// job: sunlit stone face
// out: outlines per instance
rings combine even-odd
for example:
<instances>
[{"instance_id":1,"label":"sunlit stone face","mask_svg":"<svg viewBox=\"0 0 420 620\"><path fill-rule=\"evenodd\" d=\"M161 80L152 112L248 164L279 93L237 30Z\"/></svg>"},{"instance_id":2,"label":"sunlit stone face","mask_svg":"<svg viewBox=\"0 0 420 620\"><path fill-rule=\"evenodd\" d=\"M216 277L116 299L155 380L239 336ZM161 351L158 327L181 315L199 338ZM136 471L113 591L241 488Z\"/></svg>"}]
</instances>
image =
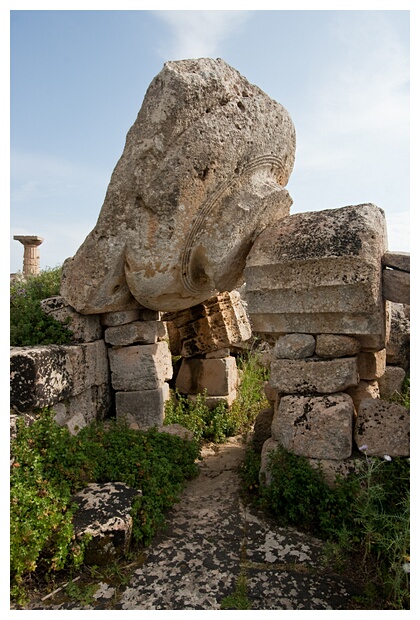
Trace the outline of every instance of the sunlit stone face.
<instances>
[{"instance_id":1,"label":"sunlit stone face","mask_svg":"<svg viewBox=\"0 0 420 620\"><path fill-rule=\"evenodd\" d=\"M293 124L286 110L221 60L201 59L166 63L162 71L151 83L136 121L128 134L124 151L113 173L97 224L74 257L65 263L62 294L80 313L100 313L121 309L134 300L147 307L162 311L183 309L200 303L216 293L234 288L241 279L247 255L257 235L266 227L289 214L292 201L285 187L293 168L295 149L295 136Z\"/></svg>"}]
</instances>

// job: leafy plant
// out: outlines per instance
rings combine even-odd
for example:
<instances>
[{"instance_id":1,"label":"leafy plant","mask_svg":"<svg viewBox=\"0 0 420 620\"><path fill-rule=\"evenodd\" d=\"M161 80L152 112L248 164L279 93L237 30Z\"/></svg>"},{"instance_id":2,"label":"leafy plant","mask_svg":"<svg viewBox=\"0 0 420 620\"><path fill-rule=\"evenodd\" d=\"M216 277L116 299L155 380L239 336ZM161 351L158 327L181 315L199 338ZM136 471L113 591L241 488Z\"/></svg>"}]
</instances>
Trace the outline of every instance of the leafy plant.
<instances>
[{"instance_id":1,"label":"leafy plant","mask_svg":"<svg viewBox=\"0 0 420 620\"><path fill-rule=\"evenodd\" d=\"M164 424L172 424L177 423L192 431L197 442L203 439L218 443L222 443L227 438L249 430L254 422L258 413L266 404L266 400L262 393L262 387L267 377L267 370L262 366L257 352L248 352L242 356L237 358L237 363L241 376L241 381L237 391L237 397L230 408L223 401L211 410L206 404L206 392L199 394L192 400L176 391L165 405L165 419Z\"/></svg>"},{"instance_id":2,"label":"leafy plant","mask_svg":"<svg viewBox=\"0 0 420 620\"><path fill-rule=\"evenodd\" d=\"M220 608L226 610L248 610L252 608L251 602L247 594L247 578L245 573L241 573L238 578L235 589L235 592L228 596L224 598L221 602Z\"/></svg>"},{"instance_id":3,"label":"leafy plant","mask_svg":"<svg viewBox=\"0 0 420 620\"><path fill-rule=\"evenodd\" d=\"M177 499L185 481L198 473L196 462L199 455L198 444L152 429L146 432L129 429L123 422L111 422L108 428L99 423L84 427L77 436L72 436L66 428L56 425L53 411L46 409L41 411L30 428L18 419L16 437L11 446L13 461L11 475L11 561L12 597L18 602L24 599L24 578L37 570L47 573L82 564L85 544L89 541L75 542L72 518L75 507L71 502L71 495L90 482L124 482L128 485L142 490L142 495L133 507L133 536L136 543L147 545L164 521L164 513Z\"/></svg>"},{"instance_id":4,"label":"leafy plant","mask_svg":"<svg viewBox=\"0 0 420 620\"><path fill-rule=\"evenodd\" d=\"M72 339L72 333L63 325L50 316L45 314L41 309L40 304L42 300L59 294L62 268L58 267L53 269L45 269L38 274L26 278L12 280L10 284L10 346L27 346L53 344L68 344Z\"/></svg>"}]
</instances>

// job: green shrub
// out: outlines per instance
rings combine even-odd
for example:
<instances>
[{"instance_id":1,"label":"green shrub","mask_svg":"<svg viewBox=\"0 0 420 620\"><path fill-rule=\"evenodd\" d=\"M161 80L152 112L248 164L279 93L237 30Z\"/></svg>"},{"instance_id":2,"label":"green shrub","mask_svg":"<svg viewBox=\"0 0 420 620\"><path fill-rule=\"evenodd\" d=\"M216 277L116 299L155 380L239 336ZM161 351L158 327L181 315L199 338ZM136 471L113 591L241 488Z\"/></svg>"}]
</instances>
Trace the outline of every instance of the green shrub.
<instances>
[{"instance_id":1,"label":"green shrub","mask_svg":"<svg viewBox=\"0 0 420 620\"><path fill-rule=\"evenodd\" d=\"M10 346L28 346L54 344L68 344L72 339L72 334L66 327L41 311L40 302L44 299L59 295L62 269L58 267L53 269L45 269L35 276L30 276L23 280L12 280L10 286Z\"/></svg>"},{"instance_id":2,"label":"green shrub","mask_svg":"<svg viewBox=\"0 0 420 620\"><path fill-rule=\"evenodd\" d=\"M152 429L146 432L132 430L122 423L112 422L107 429L103 424L93 424L82 429L77 436L72 436L65 427L59 427L53 420L54 413L46 409L41 411L30 428L18 419L16 439L11 444L13 463L11 470L11 511L10 516L12 597L19 602L24 595L23 583L25 578L36 570L47 573L67 567L80 565L83 560L84 543L76 544L72 523L73 507L71 503L71 495L91 482L105 482L118 481L142 490L142 496L133 507L133 538L138 544L148 544L164 520L164 513L177 499L185 481L199 473L195 462L199 455L198 444Z\"/></svg>"},{"instance_id":3,"label":"green shrub","mask_svg":"<svg viewBox=\"0 0 420 620\"><path fill-rule=\"evenodd\" d=\"M259 411L268 403L262 393L262 388L267 376L267 371L260 362L258 353L248 352L242 356L237 358L237 363L241 376L241 380L237 393L237 397L230 408L223 401L211 410L206 404L206 393L197 394L194 401L176 391L165 405L165 419L164 424L172 424L177 423L192 431L197 442L203 439L219 443L225 442L227 438L250 430Z\"/></svg>"},{"instance_id":4,"label":"green shrub","mask_svg":"<svg viewBox=\"0 0 420 620\"><path fill-rule=\"evenodd\" d=\"M375 565L377 585L388 607L407 610L409 603L409 585L410 529L409 525L410 471L410 460L406 458L391 458L367 457L358 474L345 478L337 477L334 487L327 486L321 470L312 468L307 459L288 452L280 446L269 455L270 483L267 487L259 484L260 457L249 447L241 470L242 486L245 494L283 525L290 525L312 533L328 542L328 549L334 553L333 564L344 564L347 558L357 553L360 565L368 562Z\"/></svg>"}]
</instances>

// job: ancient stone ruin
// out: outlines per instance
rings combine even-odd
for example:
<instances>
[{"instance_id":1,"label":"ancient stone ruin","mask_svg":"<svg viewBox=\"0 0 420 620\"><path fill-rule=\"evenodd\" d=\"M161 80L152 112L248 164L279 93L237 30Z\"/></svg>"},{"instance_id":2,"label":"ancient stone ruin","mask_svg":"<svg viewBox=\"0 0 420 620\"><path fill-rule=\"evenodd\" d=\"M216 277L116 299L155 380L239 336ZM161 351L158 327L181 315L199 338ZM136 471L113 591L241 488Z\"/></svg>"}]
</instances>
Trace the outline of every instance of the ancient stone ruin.
<instances>
[{"instance_id":1,"label":"ancient stone ruin","mask_svg":"<svg viewBox=\"0 0 420 620\"><path fill-rule=\"evenodd\" d=\"M12 350L12 406L21 413L41 403L55 406L58 422L75 429L112 411L138 429L162 424L171 380L180 392L192 398L206 389L208 405L233 402L240 379L232 349L256 335L272 346L271 378L265 390L272 406L257 419L256 429L262 428L263 478L269 451L279 444L315 463L322 462L325 472L343 472L352 465L355 448L368 444L368 454L409 455L409 416L406 409L382 399L399 390L409 366L409 328L397 329L409 318L409 254L388 252L385 213L373 204L350 205L335 209L290 215L291 198L286 188L295 159L295 129L287 111L219 58L167 62L150 85L136 121L128 133L124 150L112 176L97 223L76 254L64 263L61 297L44 301L44 309L60 320L68 317L76 339L72 346L35 350ZM181 356L174 378L173 355Z\"/></svg>"}]
</instances>

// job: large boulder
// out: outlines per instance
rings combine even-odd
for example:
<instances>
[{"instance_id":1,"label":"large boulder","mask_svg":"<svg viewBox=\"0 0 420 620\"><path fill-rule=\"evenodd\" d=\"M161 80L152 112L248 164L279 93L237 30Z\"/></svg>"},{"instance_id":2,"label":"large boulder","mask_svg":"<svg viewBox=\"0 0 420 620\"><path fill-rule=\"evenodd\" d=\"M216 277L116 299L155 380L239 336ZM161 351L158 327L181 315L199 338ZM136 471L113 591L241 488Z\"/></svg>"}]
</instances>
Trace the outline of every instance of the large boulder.
<instances>
[{"instance_id":1,"label":"large boulder","mask_svg":"<svg viewBox=\"0 0 420 620\"><path fill-rule=\"evenodd\" d=\"M74 257L65 261L61 293L75 309L86 315L126 309L135 302L151 309L166 311L180 310L199 304L218 292L232 290L240 281L248 252L258 234L268 225L288 215L292 201L285 187L293 168L295 153L295 130L288 112L221 59L194 59L166 63L150 85L135 123L128 133L124 151L113 173L97 223Z\"/></svg>"}]
</instances>

